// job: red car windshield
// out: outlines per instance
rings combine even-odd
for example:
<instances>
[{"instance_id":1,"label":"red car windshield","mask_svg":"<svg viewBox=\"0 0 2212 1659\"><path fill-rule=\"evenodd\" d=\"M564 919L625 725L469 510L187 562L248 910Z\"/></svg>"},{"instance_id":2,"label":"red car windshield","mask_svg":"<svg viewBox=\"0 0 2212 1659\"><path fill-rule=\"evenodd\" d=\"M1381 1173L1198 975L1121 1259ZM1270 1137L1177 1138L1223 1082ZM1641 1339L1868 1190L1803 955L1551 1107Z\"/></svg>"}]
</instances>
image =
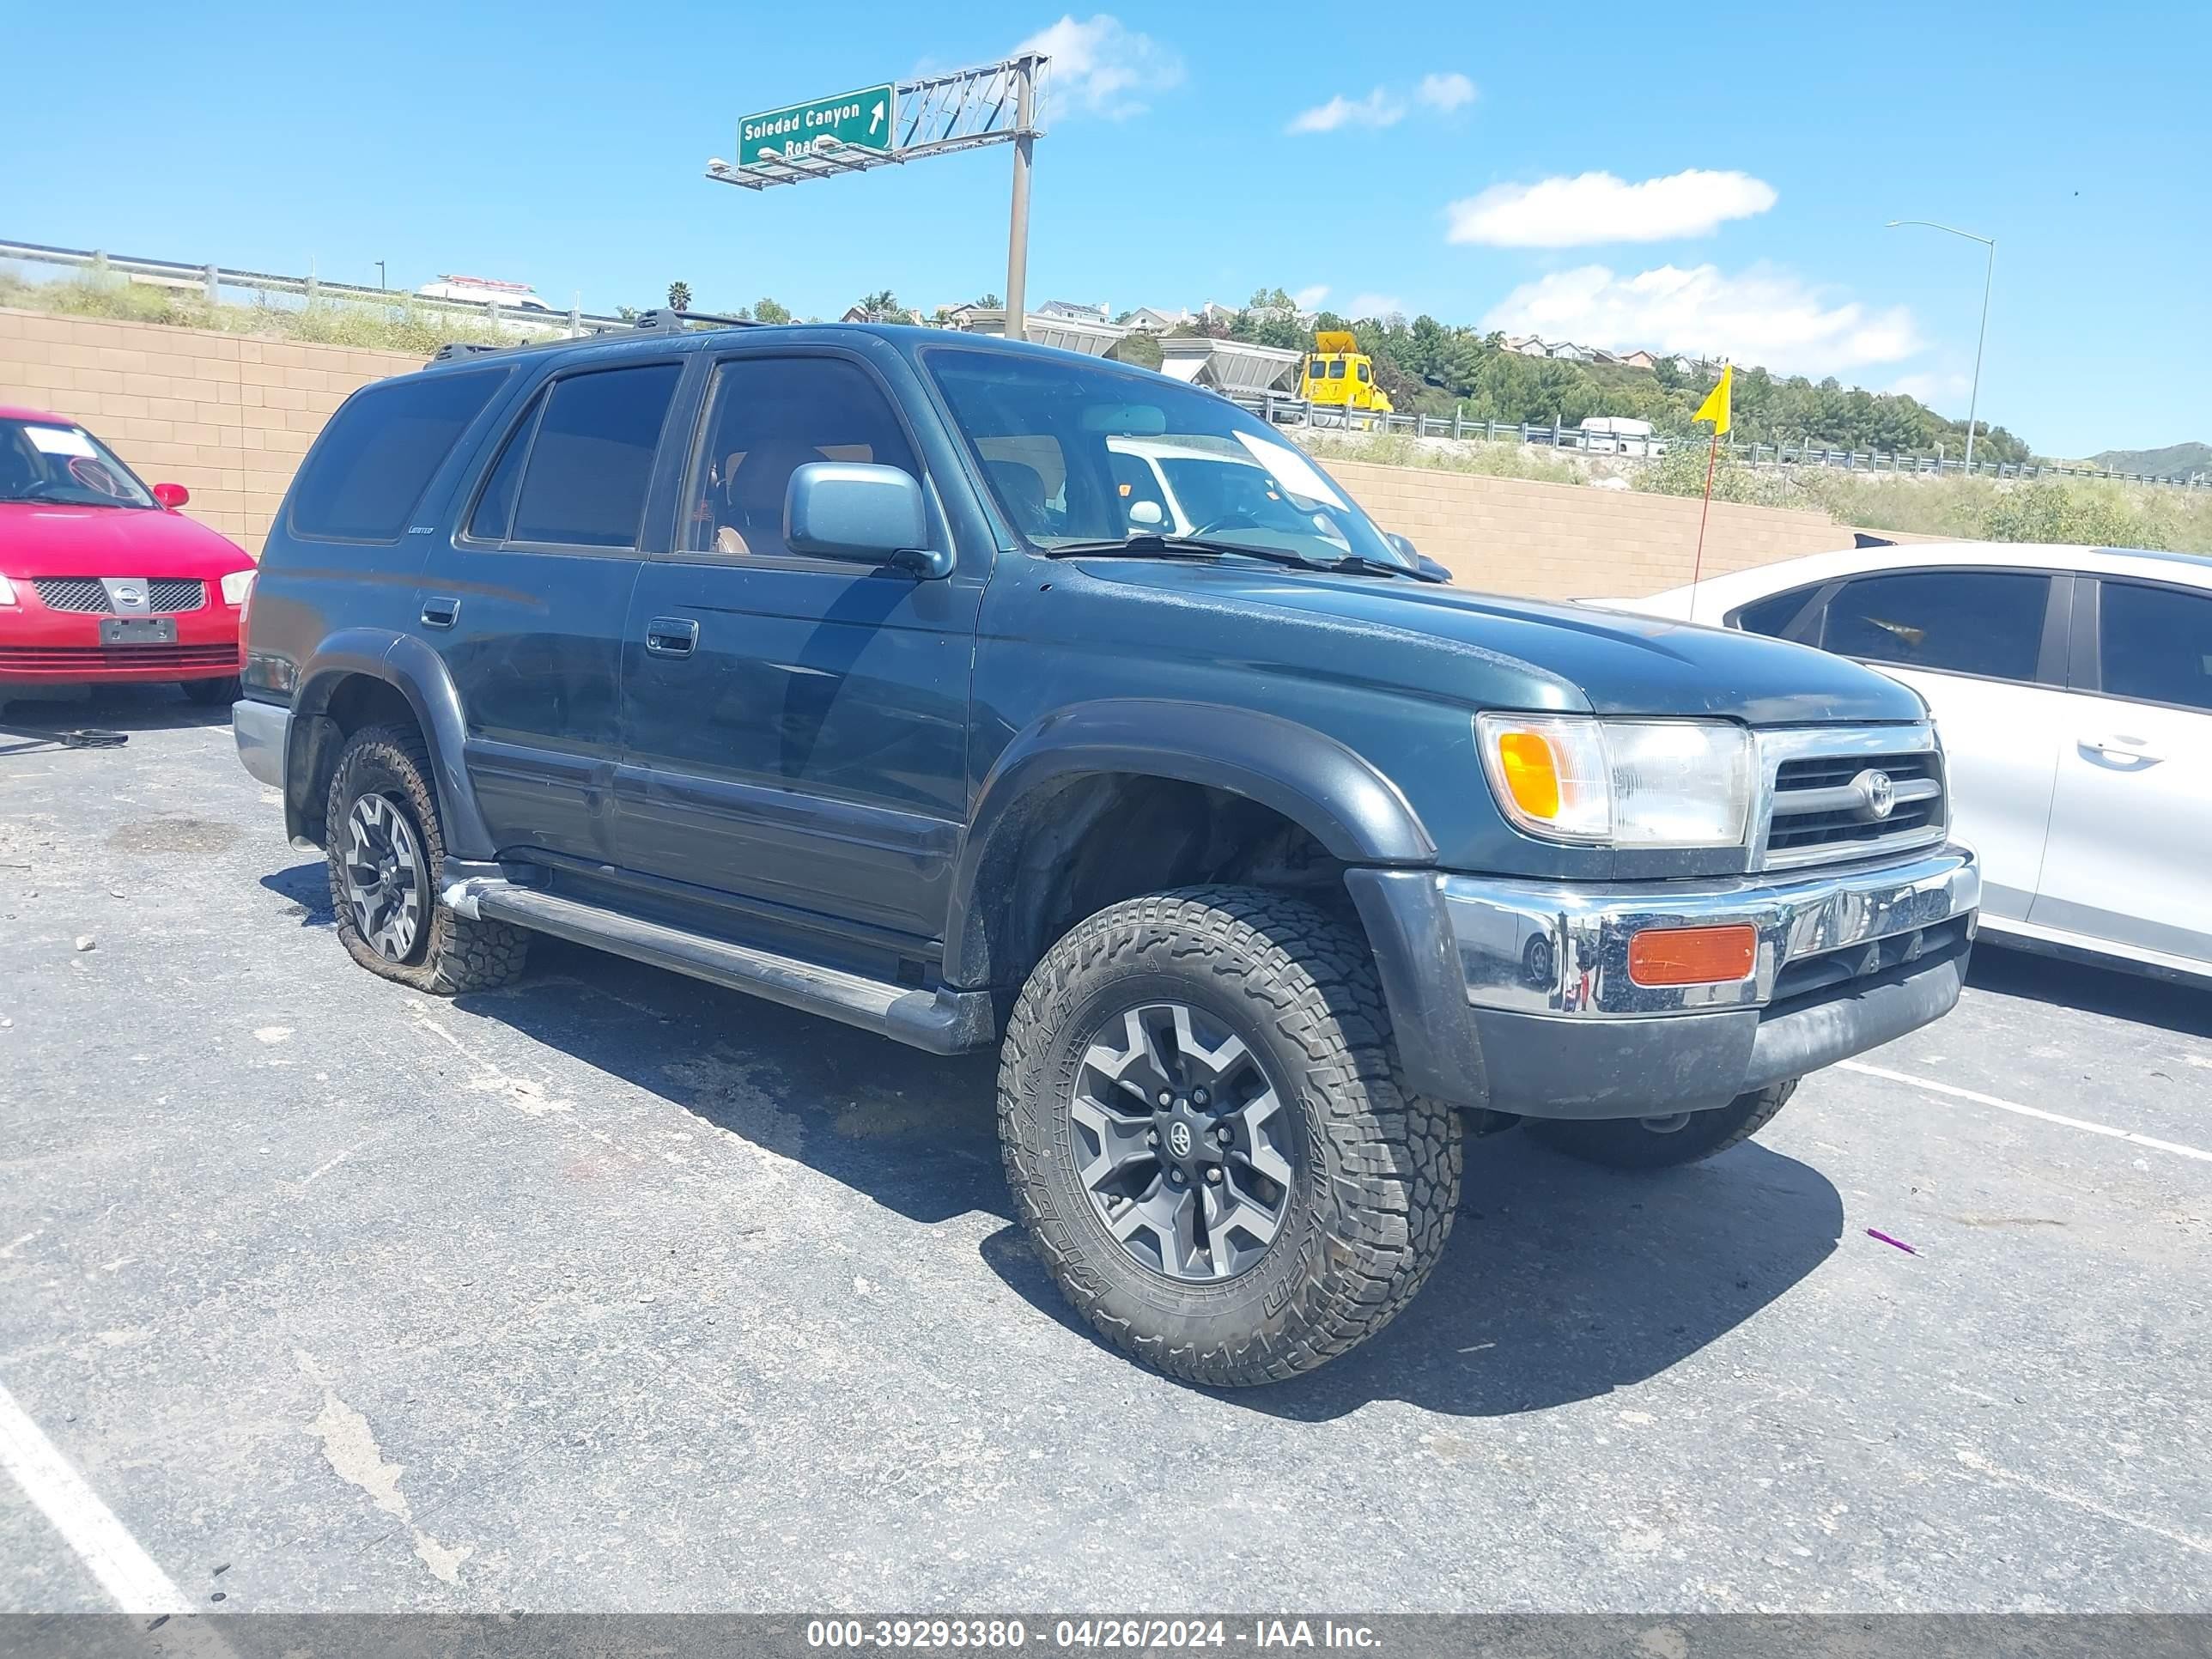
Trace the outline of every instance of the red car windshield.
<instances>
[{"instance_id":1,"label":"red car windshield","mask_svg":"<svg viewBox=\"0 0 2212 1659\"><path fill-rule=\"evenodd\" d=\"M127 508L150 508L156 506L149 492L126 465L83 428L66 423L0 419L0 502L27 501Z\"/></svg>"}]
</instances>

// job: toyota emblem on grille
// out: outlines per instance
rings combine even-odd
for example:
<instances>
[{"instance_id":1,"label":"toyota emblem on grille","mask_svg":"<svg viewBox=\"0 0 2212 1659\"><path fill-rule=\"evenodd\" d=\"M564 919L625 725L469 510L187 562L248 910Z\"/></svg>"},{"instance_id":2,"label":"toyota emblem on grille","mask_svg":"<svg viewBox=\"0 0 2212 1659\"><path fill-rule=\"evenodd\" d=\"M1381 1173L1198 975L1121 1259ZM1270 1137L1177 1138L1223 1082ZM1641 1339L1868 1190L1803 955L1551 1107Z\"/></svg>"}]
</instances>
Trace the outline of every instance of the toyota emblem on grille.
<instances>
[{"instance_id":1,"label":"toyota emblem on grille","mask_svg":"<svg viewBox=\"0 0 2212 1659\"><path fill-rule=\"evenodd\" d=\"M1169 1133L1170 1149L1176 1158L1187 1158L1191 1152L1193 1141L1192 1133L1188 1123L1178 1121L1171 1126Z\"/></svg>"},{"instance_id":2,"label":"toyota emblem on grille","mask_svg":"<svg viewBox=\"0 0 2212 1659\"><path fill-rule=\"evenodd\" d=\"M1850 787L1859 796L1858 813L1863 817L1876 821L1885 820L1892 814L1895 805L1895 788L1893 781L1887 772L1875 769L1868 769L1859 773L1852 781Z\"/></svg>"}]
</instances>

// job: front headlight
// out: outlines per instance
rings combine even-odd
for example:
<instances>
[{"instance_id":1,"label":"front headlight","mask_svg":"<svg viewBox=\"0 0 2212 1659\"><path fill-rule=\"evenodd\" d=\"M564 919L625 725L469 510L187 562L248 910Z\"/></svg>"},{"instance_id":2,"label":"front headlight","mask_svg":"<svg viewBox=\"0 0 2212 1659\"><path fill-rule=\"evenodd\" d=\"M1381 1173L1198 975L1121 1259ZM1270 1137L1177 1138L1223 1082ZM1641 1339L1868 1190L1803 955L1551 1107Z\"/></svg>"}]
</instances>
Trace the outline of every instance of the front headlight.
<instances>
[{"instance_id":1,"label":"front headlight","mask_svg":"<svg viewBox=\"0 0 2212 1659\"><path fill-rule=\"evenodd\" d=\"M0 605L14 606L16 602L14 588L6 577L0 577Z\"/></svg>"},{"instance_id":2,"label":"front headlight","mask_svg":"<svg viewBox=\"0 0 2212 1659\"><path fill-rule=\"evenodd\" d=\"M1510 821L1531 833L1553 840L1644 848L1716 848L1745 843L1753 790L1751 735L1742 727L1722 722L1658 720L1598 720L1592 717L1486 713L1475 716L1476 740L1493 793Z\"/></svg>"},{"instance_id":3,"label":"front headlight","mask_svg":"<svg viewBox=\"0 0 2212 1659\"><path fill-rule=\"evenodd\" d=\"M243 605L251 592L257 573L254 568L225 574L221 579L221 591L224 604L234 607Z\"/></svg>"}]
</instances>

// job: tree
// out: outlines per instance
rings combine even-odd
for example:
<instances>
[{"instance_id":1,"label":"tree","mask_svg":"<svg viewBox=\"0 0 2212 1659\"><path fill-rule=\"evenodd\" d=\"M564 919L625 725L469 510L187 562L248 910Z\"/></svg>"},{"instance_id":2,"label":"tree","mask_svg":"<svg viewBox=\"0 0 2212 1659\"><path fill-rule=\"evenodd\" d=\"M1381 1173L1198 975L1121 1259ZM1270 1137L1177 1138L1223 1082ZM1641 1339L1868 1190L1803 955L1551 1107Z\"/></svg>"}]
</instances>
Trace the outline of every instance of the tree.
<instances>
[{"instance_id":1,"label":"tree","mask_svg":"<svg viewBox=\"0 0 2212 1659\"><path fill-rule=\"evenodd\" d=\"M763 297L756 302L751 309L754 319L765 324L783 324L792 321L792 312L771 298Z\"/></svg>"},{"instance_id":2,"label":"tree","mask_svg":"<svg viewBox=\"0 0 2212 1659\"><path fill-rule=\"evenodd\" d=\"M988 292L979 297L974 303L978 307L984 309L995 309L1003 307L1004 302L1000 295L994 292Z\"/></svg>"},{"instance_id":3,"label":"tree","mask_svg":"<svg viewBox=\"0 0 2212 1659\"><path fill-rule=\"evenodd\" d=\"M688 283L678 279L671 283L667 291L668 303L671 308L680 311L687 311L690 308L692 296Z\"/></svg>"},{"instance_id":4,"label":"tree","mask_svg":"<svg viewBox=\"0 0 2212 1659\"><path fill-rule=\"evenodd\" d=\"M905 320L908 315L906 308L902 306L892 290L886 289L864 296L859 304L871 320Z\"/></svg>"}]
</instances>

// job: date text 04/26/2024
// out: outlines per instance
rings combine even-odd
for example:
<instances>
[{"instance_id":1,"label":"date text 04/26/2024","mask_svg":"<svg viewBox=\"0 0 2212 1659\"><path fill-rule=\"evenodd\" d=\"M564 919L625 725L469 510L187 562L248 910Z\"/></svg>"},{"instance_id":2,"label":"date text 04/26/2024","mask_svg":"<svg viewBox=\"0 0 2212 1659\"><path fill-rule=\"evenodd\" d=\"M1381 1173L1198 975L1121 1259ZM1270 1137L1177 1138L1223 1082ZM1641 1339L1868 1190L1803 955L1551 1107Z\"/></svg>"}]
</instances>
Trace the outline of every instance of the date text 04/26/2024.
<instances>
[{"instance_id":1,"label":"date text 04/26/2024","mask_svg":"<svg viewBox=\"0 0 2212 1659\"><path fill-rule=\"evenodd\" d=\"M1052 1620L1048 1645L1055 1649L1133 1651L1242 1647L1262 1650L1328 1649L1372 1650L1377 1646L1377 1634L1367 1626L1323 1620L1260 1618L1234 1622L1224 1619L1115 1617ZM1026 1648L1031 1637L1028 1623L1018 1619L848 1619L811 1620L805 1632L808 1647L823 1650L955 1650L1005 1651ZM1048 1645L1041 1628L1039 1646Z\"/></svg>"}]
</instances>

